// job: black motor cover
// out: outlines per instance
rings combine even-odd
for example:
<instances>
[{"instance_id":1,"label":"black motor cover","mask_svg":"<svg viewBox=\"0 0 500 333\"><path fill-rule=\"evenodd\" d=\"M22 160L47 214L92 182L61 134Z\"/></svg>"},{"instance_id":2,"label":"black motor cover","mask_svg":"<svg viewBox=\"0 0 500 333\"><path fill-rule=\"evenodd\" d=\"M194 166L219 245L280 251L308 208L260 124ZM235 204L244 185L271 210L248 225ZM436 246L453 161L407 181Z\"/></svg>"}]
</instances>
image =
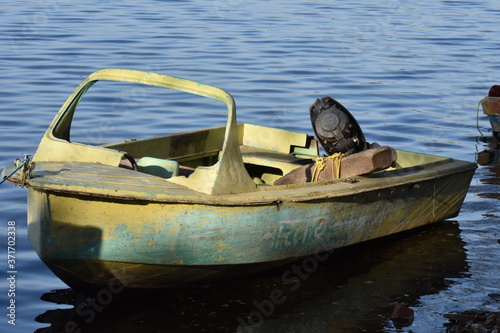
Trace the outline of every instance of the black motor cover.
<instances>
[{"instance_id":1,"label":"black motor cover","mask_svg":"<svg viewBox=\"0 0 500 333\"><path fill-rule=\"evenodd\" d=\"M363 133L358 123L349 111L337 101L327 96L316 100L314 104L310 107L310 115L313 128L316 136L328 155L332 155L335 153L355 153L367 149L367 144Z\"/></svg>"}]
</instances>

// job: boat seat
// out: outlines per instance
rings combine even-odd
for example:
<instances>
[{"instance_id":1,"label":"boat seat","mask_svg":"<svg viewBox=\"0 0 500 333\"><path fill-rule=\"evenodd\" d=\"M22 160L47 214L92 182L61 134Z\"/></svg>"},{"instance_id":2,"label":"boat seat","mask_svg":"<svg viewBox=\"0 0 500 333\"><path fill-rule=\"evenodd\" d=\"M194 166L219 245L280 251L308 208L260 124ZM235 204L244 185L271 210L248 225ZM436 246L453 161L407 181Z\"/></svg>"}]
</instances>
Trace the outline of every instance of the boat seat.
<instances>
[{"instance_id":1,"label":"boat seat","mask_svg":"<svg viewBox=\"0 0 500 333\"><path fill-rule=\"evenodd\" d=\"M305 165L312 163L313 159L310 157L298 157L293 154L289 154L245 145L241 145L240 148L242 159L249 173L257 184L263 184L272 185L277 179L290 172Z\"/></svg>"},{"instance_id":2,"label":"boat seat","mask_svg":"<svg viewBox=\"0 0 500 333\"><path fill-rule=\"evenodd\" d=\"M144 157L139 159L137 163L137 167L138 171L152 175L158 176L164 178L169 178L178 176L179 172L179 163L176 161L166 159L162 159L150 157Z\"/></svg>"},{"instance_id":3,"label":"boat seat","mask_svg":"<svg viewBox=\"0 0 500 333\"><path fill-rule=\"evenodd\" d=\"M282 175L288 173L297 168L307 164L311 163L312 158L299 158L291 154L287 154L259 148L243 145L241 145L240 148L242 158L244 163L247 164L247 163L252 164L271 167L279 169L282 171Z\"/></svg>"}]
</instances>

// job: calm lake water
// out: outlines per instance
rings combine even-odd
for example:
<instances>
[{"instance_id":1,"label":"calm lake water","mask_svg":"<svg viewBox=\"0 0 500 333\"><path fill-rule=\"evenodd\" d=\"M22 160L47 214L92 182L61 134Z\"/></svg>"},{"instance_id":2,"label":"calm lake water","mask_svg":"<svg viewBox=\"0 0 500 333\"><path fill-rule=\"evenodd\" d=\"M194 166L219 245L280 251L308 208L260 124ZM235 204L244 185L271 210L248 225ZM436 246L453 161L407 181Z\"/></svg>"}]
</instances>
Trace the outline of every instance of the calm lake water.
<instances>
[{"instance_id":1,"label":"calm lake water","mask_svg":"<svg viewBox=\"0 0 500 333\"><path fill-rule=\"evenodd\" d=\"M101 68L130 68L183 77L218 86L232 93L238 105L238 121L312 133L307 109L317 98L328 95L340 101L355 115L368 140L402 149L481 162L459 217L443 223L357 248L338 252L291 291L280 279L290 267L216 287L115 300L92 316L76 316L74 309L85 297L73 293L43 265L28 243L26 225L26 190L5 182L0 188L0 331L5 332L209 332L417 332L445 332L443 314L472 309L499 311L500 229L499 219L500 149L481 110L477 113L478 103L492 85L500 83L496 75L500 69L500 5L497 0L473 1L252 1L230 0L142 1L94 0L86 1L49 0L4 2L1 7L0 36L0 167L25 154L33 154L44 131L63 102L84 77ZM149 132L152 126L165 132L192 127L220 125L220 114L199 113L181 120L150 119L149 124L128 116L138 132ZM9 290L7 252L8 221L15 221L16 309L15 326L8 324ZM412 325L398 328L389 318L395 303L404 303L416 312ZM276 288L286 293L286 301L269 309L265 302ZM101 114L90 112L82 117L82 123L100 118Z\"/></svg>"}]
</instances>

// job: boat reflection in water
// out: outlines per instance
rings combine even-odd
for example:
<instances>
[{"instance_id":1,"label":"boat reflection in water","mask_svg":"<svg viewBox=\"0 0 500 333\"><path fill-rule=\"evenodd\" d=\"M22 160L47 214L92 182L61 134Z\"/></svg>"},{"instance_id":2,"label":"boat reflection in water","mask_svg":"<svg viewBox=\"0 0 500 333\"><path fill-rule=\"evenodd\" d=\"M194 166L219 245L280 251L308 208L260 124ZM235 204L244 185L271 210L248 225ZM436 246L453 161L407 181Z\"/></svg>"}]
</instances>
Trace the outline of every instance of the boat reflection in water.
<instances>
[{"instance_id":1,"label":"boat reflection in water","mask_svg":"<svg viewBox=\"0 0 500 333\"><path fill-rule=\"evenodd\" d=\"M48 311L38 316L35 321L52 325L41 329L36 332L175 332L210 331L225 332L352 332L387 330L394 326L391 320L391 314L396 303L415 306L420 296L437 293L449 287L454 278L466 276L468 269L464 247L458 224L452 221L446 221L410 232L307 258L265 274L206 288L178 290L160 294L125 295L118 285L111 285L93 295L81 295L69 289L50 292L42 295L41 299L53 303L74 305L72 309L57 309Z\"/></svg>"}]
</instances>

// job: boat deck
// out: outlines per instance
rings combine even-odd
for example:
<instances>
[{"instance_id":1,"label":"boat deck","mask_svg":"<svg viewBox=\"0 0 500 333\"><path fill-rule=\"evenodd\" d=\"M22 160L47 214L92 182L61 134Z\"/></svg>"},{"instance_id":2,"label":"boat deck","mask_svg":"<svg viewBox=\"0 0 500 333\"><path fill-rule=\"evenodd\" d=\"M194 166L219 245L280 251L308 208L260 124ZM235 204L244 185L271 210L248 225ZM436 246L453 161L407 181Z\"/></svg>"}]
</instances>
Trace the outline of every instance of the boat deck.
<instances>
[{"instance_id":1,"label":"boat deck","mask_svg":"<svg viewBox=\"0 0 500 333\"><path fill-rule=\"evenodd\" d=\"M122 168L77 162L38 162L33 176L27 185L47 191L65 192L69 194L110 198L125 200L137 200L167 202L181 202L234 205L249 205L268 204L283 201L309 201L317 198L336 197L406 184L411 184L427 179L435 178L438 173L444 176L470 169L475 169L475 165L471 163L427 155L398 151L399 164L396 168L363 176L357 176L347 182L343 179L339 179L321 182L275 186L263 185L257 186L259 190L241 195L209 195L198 192L156 176ZM265 152L270 162L282 157L280 153ZM420 160L423 165L401 168L406 164ZM297 159L296 164L304 163L303 159ZM248 158L258 158L253 150L254 157Z\"/></svg>"}]
</instances>

